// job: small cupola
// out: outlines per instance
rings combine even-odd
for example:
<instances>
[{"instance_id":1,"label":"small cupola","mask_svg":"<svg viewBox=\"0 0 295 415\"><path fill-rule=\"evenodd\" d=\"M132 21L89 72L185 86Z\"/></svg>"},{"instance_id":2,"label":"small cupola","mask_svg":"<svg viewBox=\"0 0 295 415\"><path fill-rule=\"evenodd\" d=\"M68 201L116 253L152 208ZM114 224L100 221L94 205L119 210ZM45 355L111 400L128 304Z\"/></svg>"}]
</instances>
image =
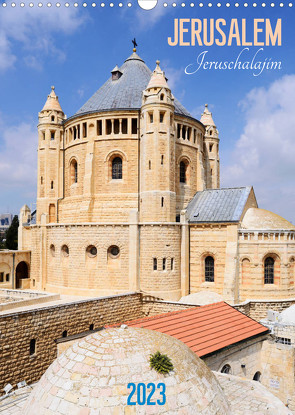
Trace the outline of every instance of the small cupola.
<instances>
[{"instance_id":1,"label":"small cupola","mask_svg":"<svg viewBox=\"0 0 295 415\"><path fill-rule=\"evenodd\" d=\"M53 111L63 112L61 107L59 103L58 97L55 93L55 88L53 85L51 88L51 91L47 98L47 100L42 110L42 112L45 111L50 111L55 110Z\"/></svg>"},{"instance_id":2,"label":"small cupola","mask_svg":"<svg viewBox=\"0 0 295 415\"><path fill-rule=\"evenodd\" d=\"M205 104L205 108L203 113L202 114L200 121L206 126L211 126L216 127L212 116L212 112L210 112L208 108L208 104Z\"/></svg>"},{"instance_id":3,"label":"small cupola","mask_svg":"<svg viewBox=\"0 0 295 415\"><path fill-rule=\"evenodd\" d=\"M160 65L160 61L158 59L156 62L156 67L152 74L151 78L148 85L146 89L155 88L164 88L169 89L169 87L167 83L167 79L165 76L165 75L164 71L162 71L159 65Z\"/></svg>"},{"instance_id":4,"label":"small cupola","mask_svg":"<svg viewBox=\"0 0 295 415\"><path fill-rule=\"evenodd\" d=\"M114 69L111 71L112 75L112 81L118 80L122 75L123 74L121 70L119 68L117 64Z\"/></svg>"}]
</instances>

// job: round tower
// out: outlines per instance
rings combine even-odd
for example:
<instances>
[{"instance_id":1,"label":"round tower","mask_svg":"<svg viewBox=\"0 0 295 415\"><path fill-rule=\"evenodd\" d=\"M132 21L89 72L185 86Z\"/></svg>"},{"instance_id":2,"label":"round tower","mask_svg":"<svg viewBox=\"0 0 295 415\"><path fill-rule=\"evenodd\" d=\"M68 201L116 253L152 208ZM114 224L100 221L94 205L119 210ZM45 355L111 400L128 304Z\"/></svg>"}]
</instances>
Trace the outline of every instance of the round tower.
<instances>
[{"instance_id":1,"label":"round tower","mask_svg":"<svg viewBox=\"0 0 295 415\"><path fill-rule=\"evenodd\" d=\"M149 83L143 93L141 112L141 131L140 154L140 220L146 222L175 222L176 212L175 171L175 148L174 125L174 98L168 85L164 73L159 66L160 62L157 61Z\"/></svg>"},{"instance_id":2,"label":"round tower","mask_svg":"<svg viewBox=\"0 0 295 415\"><path fill-rule=\"evenodd\" d=\"M63 197L63 160L62 156L63 144L63 122L66 118L58 101L58 97L55 93L55 89L52 85L51 91L43 108L39 114L38 135L38 164L37 197L37 223L40 223L40 219L42 214L48 215L48 222L57 222L57 205L58 199Z\"/></svg>"},{"instance_id":3,"label":"round tower","mask_svg":"<svg viewBox=\"0 0 295 415\"><path fill-rule=\"evenodd\" d=\"M205 104L205 108L203 113L201 117L201 121L205 127L204 144L205 160L206 162L204 167L206 170L206 189L211 189L209 188L215 189L220 187L220 178L219 155L219 134L215 124L213 120L212 114L208 108L208 104Z\"/></svg>"}]
</instances>

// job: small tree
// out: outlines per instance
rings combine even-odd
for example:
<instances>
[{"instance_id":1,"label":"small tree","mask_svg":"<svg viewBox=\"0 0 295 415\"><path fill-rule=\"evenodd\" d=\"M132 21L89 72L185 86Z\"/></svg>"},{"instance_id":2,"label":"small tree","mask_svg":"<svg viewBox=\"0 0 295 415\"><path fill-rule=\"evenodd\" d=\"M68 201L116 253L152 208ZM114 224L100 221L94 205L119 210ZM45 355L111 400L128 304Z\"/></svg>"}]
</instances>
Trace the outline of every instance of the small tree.
<instances>
[{"instance_id":1,"label":"small tree","mask_svg":"<svg viewBox=\"0 0 295 415\"><path fill-rule=\"evenodd\" d=\"M18 249L18 230L19 224L18 217L16 214L13 219L11 224L6 233L6 242L5 244L7 249L16 250Z\"/></svg>"}]
</instances>

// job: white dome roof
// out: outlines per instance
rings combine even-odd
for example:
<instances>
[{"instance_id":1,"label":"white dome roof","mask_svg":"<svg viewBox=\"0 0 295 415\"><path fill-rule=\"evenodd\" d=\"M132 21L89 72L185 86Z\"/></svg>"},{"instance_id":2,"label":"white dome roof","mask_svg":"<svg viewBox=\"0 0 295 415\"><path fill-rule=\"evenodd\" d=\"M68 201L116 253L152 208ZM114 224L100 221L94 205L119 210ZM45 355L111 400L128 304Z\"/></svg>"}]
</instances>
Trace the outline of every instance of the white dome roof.
<instances>
[{"instance_id":1,"label":"white dome roof","mask_svg":"<svg viewBox=\"0 0 295 415\"><path fill-rule=\"evenodd\" d=\"M280 323L285 324L290 324L295 325L295 305L293 305L288 308L284 310L280 313Z\"/></svg>"},{"instance_id":2,"label":"white dome roof","mask_svg":"<svg viewBox=\"0 0 295 415\"><path fill-rule=\"evenodd\" d=\"M104 330L93 334L74 344L55 360L42 377L30 396L23 411L23 415L53 415L68 414L72 415L87 414L105 415L110 414L145 414L152 406L127 406L127 398L132 390L127 388L129 382L148 384L152 381L156 386L160 381L166 384L166 405L153 405L153 414L229 415L230 411L228 403L218 382L208 367L181 341L158 332L139 328L117 328ZM150 368L149 360L150 355L158 351L169 356L175 369L165 376ZM161 399L160 390L156 389L152 401ZM136 400L136 392L132 400Z\"/></svg>"},{"instance_id":3,"label":"white dome roof","mask_svg":"<svg viewBox=\"0 0 295 415\"><path fill-rule=\"evenodd\" d=\"M270 211L264 209L256 208L249 208L246 212L241 224L241 229L260 230L295 230L295 226L291 223L282 217Z\"/></svg>"},{"instance_id":4,"label":"white dome roof","mask_svg":"<svg viewBox=\"0 0 295 415\"><path fill-rule=\"evenodd\" d=\"M178 302L181 303L185 304L189 304L204 305L222 301L223 299L221 295L217 293L210 291L204 290L196 293L190 294L181 298Z\"/></svg>"}]
</instances>

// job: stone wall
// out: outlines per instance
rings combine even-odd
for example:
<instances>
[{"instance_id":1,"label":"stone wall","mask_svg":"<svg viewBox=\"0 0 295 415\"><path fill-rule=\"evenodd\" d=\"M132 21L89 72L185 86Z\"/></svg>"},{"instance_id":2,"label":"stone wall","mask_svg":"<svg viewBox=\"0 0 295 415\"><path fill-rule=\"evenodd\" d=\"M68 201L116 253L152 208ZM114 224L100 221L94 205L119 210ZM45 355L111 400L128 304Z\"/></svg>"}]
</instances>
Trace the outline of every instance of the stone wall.
<instances>
[{"instance_id":1,"label":"stone wall","mask_svg":"<svg viewBox=\"0 0 295 415\"><path fill-rule=\"evenodd\" d=\"M294 304L295 304L295 297L290 299L276 300L271 301L267 300L250 300L240 304L236 304L234 307L238 310L257 321L259 321L267 317L267 310L271 310L280 312Z\"/></svg>"},{"instance_id":2,"label":"stone wall","mask_svg":"<svg viewBox=\"0 0 295 415\"><path fill-rule=\"evenodd\" d=\"M239 301L256 298L263 299L281 299L294 297L294 265L295 243L294 232L274 231L265 232L261 231L253 231L239 230ZM269 256L275 260L274 267L274 284L264 284L264 259Z\"/></svg>"},{"instance_id":3,"label":"stone wall","mask_svg":"<svg viewBox=\"0 0 295 415\"><path fill-rule=\"evenodd\" d=\"M295 387L294 382L295 372L294 368L295 354L295 350L293 346L276 343L271 339L263 343L261 354L261 368L262 366L261 383L264 385L275 395L293 411L295 410Z\"/></svg>"},{"instance_id":4,"label":"stone wall","mask_svg":"<svg viewBox=\"0 0 295 415\"><path fill-rule=\"evenodd\" d=\"M111 324L118 323L143 317L141 294L137 293L131 293L123 295L72 302L66 304L50 306L23 311L1 314L0 319L0 391L8 382L15 386L17 382L24 380L28 383L37 381L57 356L57 339L62 337L62 333L66 330L68 335L73 335L89 331L91 323L95 329ZM30 341L36 339L36 351L30 356Z\"/></svg>"},{"instance_id":5,"label":"stone wall","mask_svg":"<svg viewBox=\"0 0 295 415\"><path fill-rule=\"evenodd\" d=\"M194 225L196 224L190 226L190 293L194 293L203 290L213 291L223 296L224 284L224 279L226 263L227 230L227 225ZM212 256L214 259L214 282L205 282L205 267L204 263L207 256Z\"/></svg>"},{"instance_id":6,"label":"stone wall","mask_svg":"<svg viewBox=\"0 0 295 415\"><path fill-rule=\"evenodd\" d=\"M174 225L142 225L140 229L140 289L155 296L174 301L178 300L181 296L181 279L180 275L181 265L181 251L180 247L181 243L181 227L178 223ZM157 262L157 269L154 269L154 258Z\"/></svg>"},{"instance_id":7,"label":"stone wall","mask_svg":"<svg viewBox=\"0 0 295 415\"><path fill-rule=\"evenodd\" d=\"M157 315L175 311L179 311L191 308L199 307L199 306L188 304L182 304L177 302L173 302L158 300L154 300L153 297L145 296L143 296L143 312L145 316L149 316L149 317Z\"/></svg>"},{"instance_id":8,"label":"stone wall","mask_svg":"<svg viewBox=\"0 0 295 415\"><path fill-rule=\"evenodd\" d=\"M252 380L256 372L263 372L264 369L261 365L260 357L264 341L268 336L260 336L249 340L241 342L231 347L228 347L213 354L203 359L210 369L220 372L225 365L230 365L230 373L236 376L245 377Z\"/></svg>"}]
</instances>

